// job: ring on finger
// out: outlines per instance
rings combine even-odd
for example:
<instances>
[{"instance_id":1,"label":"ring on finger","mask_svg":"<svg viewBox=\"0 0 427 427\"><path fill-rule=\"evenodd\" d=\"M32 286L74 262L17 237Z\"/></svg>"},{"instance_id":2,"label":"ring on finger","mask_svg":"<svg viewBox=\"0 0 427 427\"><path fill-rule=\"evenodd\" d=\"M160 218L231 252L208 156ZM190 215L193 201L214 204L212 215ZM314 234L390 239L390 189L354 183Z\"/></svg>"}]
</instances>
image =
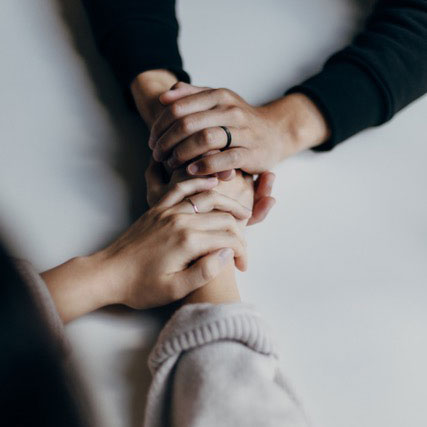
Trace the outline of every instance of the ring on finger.
<instances>
[{"instance_id":1,"label":"ring on finger","mask_svg":"<svg viewBox=\"0 0 427 427\"><path fill-rule=\"evenodd\" d=\"M225 132L227 136L227 140L226 144L223 149L224 150L228 149L230 147L232 140L232 135L228 127L224 126L220 126Z\"/></svg>"},{"instance_id":2,"label":"ring on finger","mask_svg":"<svg viewBox=\"0 0 427 427\"><path fill-rule=\"evenodd\" d=\"M201 213L200 212L197 206L191 199L192 198L188 198L184 199L187 201L191 204L195 214Z\"/></svg>"}]
</instances>

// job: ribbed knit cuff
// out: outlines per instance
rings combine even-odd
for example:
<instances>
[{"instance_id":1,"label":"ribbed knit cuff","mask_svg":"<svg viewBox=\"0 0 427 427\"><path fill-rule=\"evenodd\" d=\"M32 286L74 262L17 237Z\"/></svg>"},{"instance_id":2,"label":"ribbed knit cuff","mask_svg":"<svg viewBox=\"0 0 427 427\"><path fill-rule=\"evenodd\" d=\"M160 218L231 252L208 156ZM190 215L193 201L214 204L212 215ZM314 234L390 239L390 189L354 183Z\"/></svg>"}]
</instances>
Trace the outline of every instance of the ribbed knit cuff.
<instances>
[{"instance_id":1,"label":"ribbed knit cuff","mask_svg":"<svg viewBox=\"0 0 427 427\"><path fill-rule=\"evenodd\" d=\"M103 40L100 47L103 54L110 63L114 71L126 91L135 77L142 72L155 69L166 69L174 73L180 81L190 82L190 76L182 69L182 62L177 43L178 28L158 22L154 25L145 25L148 23L137 20L133 21L126 21L124 25L116 29ZM155 44L152 40L156 40Z\"/></svg>"},{"instance_id":2,"label":"ribbed knit cuff","mask_svg":"<svg viewBox=\"0 0 427 427\"><path fill-rule=\"evenodd\" d=\"M384 102L384 92L380 89L378 81L364 65L351 60L345 61L340 56L340 61L332 61L327 63L321 72L301 84L291 88L287 93L302 93L309 97L320 109L329 125L331 132L331 139L313 149L316 151L326 151L331 149L341 142L364 129L381 124L388 118L389 114L386 110L386 102Z\"/></svg>"},{"instance_id":3,"label":"ribbed knit cuff","mask_svg":"<svg viewBox=\"0 0 427 427\"><path fill-rule=\"evenodd\" d=\"M189 304L179 309L169 321L160 334L158 341L149 358L149 367L154 375L161 365L171 358L176 359L180 353L217 341L224 341L229 340L241 343L255 351L263 354L277 356L269 331L259 315L250 305L240 303L215 305L209 304Z\"/></svg>"}]
</instances>

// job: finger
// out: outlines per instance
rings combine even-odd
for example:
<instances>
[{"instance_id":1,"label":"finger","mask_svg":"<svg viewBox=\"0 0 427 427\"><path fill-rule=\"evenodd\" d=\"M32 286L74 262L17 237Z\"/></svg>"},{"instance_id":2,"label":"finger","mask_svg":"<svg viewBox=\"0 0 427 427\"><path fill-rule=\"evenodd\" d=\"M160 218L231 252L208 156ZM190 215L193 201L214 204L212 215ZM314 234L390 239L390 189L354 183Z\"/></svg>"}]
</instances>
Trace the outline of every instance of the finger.
<instances>
[{"instance_id":1,"label":"finger","mask_svg":"<svg viewBox=\"0 0 427 427\"><path fill-rule=\"evenodd\" d=\"M160 95L159 100L163 105L167 105L182 97L192 95L210 88L204 87L200 87L192 85L188 83L182 82L178 82L172 86L169 90Z\"/></svg>"},{"instance_id":2,"label":"finger","mask_svg":"<svg viewBox=\"0 0 427 427\"><path fill-rule=\"evenodd\" d=\"M242 243L244 243L244 233L242 228L238 224L234 216L228 213L224 212L215 211L213 212L204 213L196 215L192 212L184 215L192 215L190 220L191 222L191 227L193 230L206 231L212 231L219 230L226 231L228 230L233 232L237 235L241 236Z\"/></svg>"},{"instance_id":3,"label":"finger","mask_svg":"<svg viewBox=\"0 0 427 427\"><path fill-rule=\"evenodd\" d=\"M223 194L213 190L210 190L195 194L182 202L173 209L174 212L183 213L206 213L215 210L229 213L237 219L249 219L252 215L252 210L249 208L244 206L237 201Z\"/></svg>"},{"instance_id":4,"label":"finger","mask_svg":"<svg viewBox=\"0 0 427 427\"><path fill-rule=\"evenodd\" d=\"M218 179L215 177L211 177L209 178L195 179L191 179L184 181L178 183L174 185L172 189L168 191L165 195L159 202L157 206L162 209L166 209L171 207L181 202L186 198L200 192L210 190L218 184Z\"/></svg>"},{"instance_id":5,"label":"finger","mask_svg":"<svg viewBox=\"0 0 427 427\"><path fill-rule=\"evenodd\" d=\"M169 156L172 149L179 143L190 136L206 128L223 126L234 127L239 127L243 123L243 119L237 111L232 108L216 108L211 110L193 113L177 120L160 136L155 145L153 155L156 160L164 160Z\"/></svg>"},{"instance_id":6,"label":"finger","mask_svg":"<svg viewBox=\"0 0 427 427\"><path fill-rule=\"evenodd\" d=\"M227 247L232 249L235 255L235 263L237 268L242 271L245 271L247 267L247 262L246 241L242 237L242 233L236 234L231 231L224 231L217 230L213 231L200 232L199 245L197 249L198 255L192 254L194 260L204 254L208 253L223 247Z\"/></svg>"},{"instance_id":7,"label":"finger","mask_svg":"<svg viewBox=\"0 0 427 427\"><path fill-rule=\"evenodd\" d=\"M162 112L152 127L151 132L151 138L155 145L159 137L177 120L188 115L198 112L209 110L215 107L218 103L217 97L214 96L215 92L213 89L193 88L184 87L183 89L174 90L167 92L161 96L161 99L172 99L171 94L175 97L174 101L168 103L167 107Z\"/></svg>"},{"instance_id":8,"label":"finger","mask_svg":"<svg viewBox=\"0 0 427 427\"><path fill-rule=\"evenodd\" d=\"M204 88L191 85L187 83L182 82L178 82L173 85L169 90L163 93L159 97L159 102L162 104L167 106L172 103L178 100L187 96L195 94L210 88ZM151 128L150 135L148 141L148 145L152 150L154 147L154 142L162 132L170 126L170 121L167 125L164 121L164 114L169 115L169 111L171 108L174 109L176 107L166 107L162 112L156 119Z\"/></svg>"},{"instance_id":9,"label":"finger","mask_svg":"<svg viewBox=\"0 0 427 427\"><path fill-rule=\"evenodd\" d=\"M196 87L183 83L178 83L173 89L165 93L160 96L160 102L168 105L153 125L151 132L151 142L155 145L157 140L163 133L167 129L171 126L173 122L188 115L212 109L219 105L234 105L239 102L236 95L232 92L226 89L216 89Z\"/></svg>"},{"instance_id":10,"label":"finger","mask_svg":"<svg viewBox=\"0 0 427 427\"><path fill-rule=\"evenodd\" d=\"M182 272L176 274L177 283L182 284L187 294L199 288L215 279L224 269L228 265L233 261L234 254L231 248L223 248L215 251L199 259L199 260Z\"/></svg>"},{"instance_id":11,"label":"finger","mask_svg":"<svg viewBox=\"0 0 427 427\"><path fill-rule=\"evenodd\" d=\"M203 158L194 162L187 166L187 170L190 175L209 175L233 169L244 169L246 158L248 151L246 148L240 147L232 148L211 156Z\"/></svg>"},{"instance_id":12,"label":"finger","mask_svg":"<svg viewBox=\"0 0 427 427\"><path fill-rule=\"evenodd\" d=\"M224 181L229 181L235 178L236 174L236 172L233 168L232 170L225 171L217 173L217 176L219 180Z\"/></svg>"},{"instance_id":13,"label":"finger","mask_svg":"<svg viewBox=\"0 0 427 427\"><path fill-rule=\"evenodd\" d=\"M170 167L175 168L189 161L205 154L213 150L221 150L227 145L227 135L221 127L212 127L210 128L205 128L193 134L175 146L171 155L167 161L167 163ZM247 131L243 129L231 127L229 129L232 135L232 142L231 146L239 146L239 142L247 139Z\"/></svg>"},{"instance_id":14,"label":"finger","mask_svg":"<svg viewBox=\"0 0 427 427\"><path fill-rule=\"evenodd\" d=\"M263 197L254 203L254 207L252 216L247 224L249 226L261 222L265 219L269 212L276 203L275 199L271 197Z\"/></svg>"},{"instance_id":15,"label":"finger","mask_svg":"<svg viewBox=\"0 0 427 427\"><path fill-rule=\"evenodd\" d=\"M268 197L271 196L272 188L276 177L275 177L274 173L270 172L264 172L259 175L256 181L255 192L255 200L258 200L264 197Z\"/></svg>"}]
</instances>

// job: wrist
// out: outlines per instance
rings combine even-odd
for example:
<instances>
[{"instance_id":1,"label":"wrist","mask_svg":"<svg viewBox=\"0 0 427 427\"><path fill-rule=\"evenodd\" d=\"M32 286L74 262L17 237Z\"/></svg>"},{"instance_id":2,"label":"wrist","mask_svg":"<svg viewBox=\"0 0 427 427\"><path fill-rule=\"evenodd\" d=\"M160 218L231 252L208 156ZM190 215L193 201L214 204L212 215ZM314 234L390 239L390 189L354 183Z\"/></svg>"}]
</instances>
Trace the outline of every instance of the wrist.
<instances>
[{"instance_id":1,"label":"wrist","mask_svg":"<svg viewBox=\"0 0 427 427\"><path fill-rule=\"evenodd\" d=\"M260 108L266 109L270 117L278 127L278 131L281 136L281 160L292 155L304 150L312 148L326 141L330 136L330 130L326 120L321 112L313 101L305 95L300 93L292 93Z\"/></svg>"},{"instance_id":2,"label":"wrist","mask_svg":"<svg viewBox=\"0 0 427 427\"><path fill-rule=\"evenodd\" d=\"M175 75L171 72L167 70L150 70L139 74L133 81L130 88L137 108L141 116L144 120L150 129L158 115L164 107L159 101L159 96L168 90L178 81Z\"/></svg>"},{"instance_id":3,"label":"wrist","mask_svg":"<svg viewBox=\"0 0 427 427\"><path fill-rule=\"evenodd\" d=\"M221 304L239 302L241 301L240 296L235 277L234 261L218 276L212 281L191 293L183 300L183 304L207 303L216 304Z\"/></svg>"},{"instance_id":4,"label":"wrist","mask_svg":"<svg viewBox=\"0 0 427 427\"><path fill-rule=\"evenodd\" d=\"M47 286L60 316L65 324L87 313L91 312L107 305L115 303L115 295L108 287L104 277L103 259L97 254L86 257L76 257L54 268L44 272L41 275Z\"/></svg>"}]
</instances>

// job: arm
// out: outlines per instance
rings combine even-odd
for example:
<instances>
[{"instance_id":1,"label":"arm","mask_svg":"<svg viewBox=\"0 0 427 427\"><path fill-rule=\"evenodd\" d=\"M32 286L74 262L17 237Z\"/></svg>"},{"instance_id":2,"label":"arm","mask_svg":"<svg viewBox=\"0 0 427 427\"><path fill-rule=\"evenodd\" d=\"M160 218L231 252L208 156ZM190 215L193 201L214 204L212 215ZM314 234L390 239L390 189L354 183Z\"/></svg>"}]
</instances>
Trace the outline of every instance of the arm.
<instances>
[{"instance_id":1,"label":"arm","mask_svg":"<svg viewBox=\"0 0 427 427\"><path fill-rule=\"evenodd\" d=\"M326 118L331 130L331 138L316 149L320 150L331 149L337 144L364 129L384 123L400 110L427 92L427 2L423 0L379 0L364 29L354 40L352 44L334 55L327 61L322 71L298 86L291 89L291 93L303 93L312 99L318 106Z\"/></svg>"},{"instance_id":2,"label":"arm","mask_svg":"<svg viewBox=\"0 0 427 427\"><path fill-rule=\"evenodd\" d=\"M98 48L110 64L124 89L128 89L132 81L141 73L151 70L169 70L180 80L189 82L189 76L183 69L177 41L179 28L175 13L175 0L83 0L91 25Z\"/></svg>"},{"instance_id":3,"label":"arm","mask_svg":"<svg viewBox=\"0 0 427 427\"><path fill-rule=\"evenodd\" d=\"M233 168L240 168L250 173L258 173L270 168L283 159L309 147L319 150L330 149L343 140L366 128L384 123L398 111L427 91L427 2L423 0L380 0L377 5L364 30L357 36L352 44L329 59L321 72L305 82L291 89L287 95L261 107L251 106L230 90L205 88L194 95L180 100L172 89L160 97L169 106L158 118L152 128L152 143L157 160L168 160L173 167L189 162L213 148L223 148L226 140L217 127L225 124L233 129L233 142L230 149L223 153L191 163L188 167L189 174L198 175L214 173Z\"/></svg>"},{"instance_id":4,"label":"arm","mask_svg":"<svg viewBox=\"0 0 427 427\"><path fill-rule=\"evenodd\" d=\"M183 301L184 306L178 310L162 331L150 357L149 364L153 377L147 402L144 426L156 427L173 425L177 427L214 426L285 426L294 427L307 425L303 411L291 391L280 370L273 342L267 328L256 311L241 302L234 274L234 266L230 264L216 278L187 296ZM239 172L233 180L221 183L223 187L216 189L235 197L238 193L245 203L250 203L251 182ZM173 179L183 179L175 173ZM245 220L239 225L244 226Z\"/></svg>"},{"instance_id":5,"label":"arm","mask_svg":"<svg viewBox=\"0 0 427 427\"><path fill-rule=\"evenodd\" d=\"M236 225L236 218L242 220L250 218L250 211L234 200L212 189L218 185L217 178L188 180L175 186L152 208L130 227L127 231L108 247L90 256L75 258L42 274L62 320L68 322L86 313L109 304L124 304L134 308L146 308L164 305L184 297L191 292L214 279L235 258L237 263L245 268L245 245L241 228ZM186 200L188 196L199 207L200 213L195 216L192 205Z\"/></svg>"},{"instance_id":6,"label":"arm","mask_svg":"<svg viewBox=\"0 0 427 427\"><path fill-rule=\"evenodd\" d=\"M175 13L175 0L158 1L154 0L83 0L83 4L87 12L98 49L109 63L125 92L130 92L141 116L149 127L163 107L158 100L159 95L169 89L179 80L189 82L190 76L184 71L177 41L179 27Z\"/></svg>"}]
</instances>

